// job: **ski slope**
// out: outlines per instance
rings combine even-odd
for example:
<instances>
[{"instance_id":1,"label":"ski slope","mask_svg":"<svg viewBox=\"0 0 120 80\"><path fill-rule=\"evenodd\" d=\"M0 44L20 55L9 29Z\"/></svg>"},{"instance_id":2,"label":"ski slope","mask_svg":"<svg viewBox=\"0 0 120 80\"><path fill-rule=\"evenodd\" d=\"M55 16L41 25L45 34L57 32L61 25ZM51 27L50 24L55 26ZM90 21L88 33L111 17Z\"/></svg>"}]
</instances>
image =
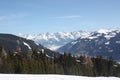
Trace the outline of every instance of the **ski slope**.
<instances>
[{"instance_id":1,"label":"ski slope","mask_svg":"<svg viewBox=\"0 0 120 80\"><path fill-rule=\"evenodd\" d=\"M114 77L92 77L78 76L72 76L68 75L70 76L66 75L34 75L20 74L0 74L0 80L120 80L120 78Z\"/></svg>"}]
</instances>

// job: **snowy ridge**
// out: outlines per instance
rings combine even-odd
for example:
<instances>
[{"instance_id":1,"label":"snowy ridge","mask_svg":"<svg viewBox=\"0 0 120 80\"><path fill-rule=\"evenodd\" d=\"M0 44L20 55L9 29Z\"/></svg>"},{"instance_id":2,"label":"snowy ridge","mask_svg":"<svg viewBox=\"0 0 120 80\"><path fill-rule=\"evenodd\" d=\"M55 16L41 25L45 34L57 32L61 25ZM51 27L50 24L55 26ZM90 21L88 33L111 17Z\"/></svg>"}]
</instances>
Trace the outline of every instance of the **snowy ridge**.
<instances>
[{"instance_id":1,"label":"snowy ridge","mask_svg":"<svg viewBox=\"0 0 120 80\"><path fill-rule=\"evenodd\" d=\"M46 47L52 50L55 50L64 45L71 41L76 39L80 37L80 36L87 37L89 34L89 32L77 31L79 32L75 31L77 32L62 32L52 33L48 32L48 33L34 34L19 34L20 38L21 37L35 41L37 43L41 44Z\"/></svg>"},{"instance_id":2,"label":"snowy ridge","mask_svg":"<svg viewBox=\"0 0 120 80\"><path fill-rule=\"evenodd\" d=\"M0 74L0 79L3 80L49 80L47 79L52 80L120 80L120 78L116 77L91 77L79 76L75 76L61 75L33 75L19 74Z\"/></svg>"},{"instance_id":3,"label":"snowy ridge","mask_svg":"<svg viewBox=\"0 0 120 80\"><path fill-rule=\"evenodd\" d=\"M118 33L120 32L120 30L114 29L109 29L111 30L105 29L99 29L101 30L90 32L81 31L67 32L61 32L53 33L47 32L49 33L34 34L19 34L20 37L26 38L32 40L33 40L37 43L41 44L46 47L52 50L55 50L74 40L78 39L76 38L87 39L85 38L89 39L93 39L97 38L102 35L104 35L107 40L108 40L113 37ZM74 44L76 43L71 43Z\"/></svg>"}]
</instances>

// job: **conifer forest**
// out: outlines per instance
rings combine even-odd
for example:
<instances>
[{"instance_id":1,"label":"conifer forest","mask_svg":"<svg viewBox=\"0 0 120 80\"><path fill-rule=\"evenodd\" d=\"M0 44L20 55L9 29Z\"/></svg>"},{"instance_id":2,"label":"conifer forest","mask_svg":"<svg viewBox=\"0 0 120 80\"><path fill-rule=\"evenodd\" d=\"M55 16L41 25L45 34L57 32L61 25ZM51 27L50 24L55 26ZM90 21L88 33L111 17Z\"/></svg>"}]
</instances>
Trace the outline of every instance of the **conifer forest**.
<instances>
[{"instance_id":1,"label":"conifer forest","mask_svg":"<svg viewBox=\"0 0 120 80\"><path fill-rule=\"evenodd\" d=\"M107 58L103 58L102 56L92 57L86 55L82 55L78 57L77 55L77 57L68 53L64 53L64 54L59 56L53 55L53 57L50 57L46 55L46 52L42 52L38 53L35 49L32 49L29 53L27 52L13 52L12 50L6 53L6 52L3 47L0 47L0 73L18 74L55 74L72 75L89 76L115 76L120 77L120 64L119 64L111 58L113 57Z\"/></svg>"}]
</instances>

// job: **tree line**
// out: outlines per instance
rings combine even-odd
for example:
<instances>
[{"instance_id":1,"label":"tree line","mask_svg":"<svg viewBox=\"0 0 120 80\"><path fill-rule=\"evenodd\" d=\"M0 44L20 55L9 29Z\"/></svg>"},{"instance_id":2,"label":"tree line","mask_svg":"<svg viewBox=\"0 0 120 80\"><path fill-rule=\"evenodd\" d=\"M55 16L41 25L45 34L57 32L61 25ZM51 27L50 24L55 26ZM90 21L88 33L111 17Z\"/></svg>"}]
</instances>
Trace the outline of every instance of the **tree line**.
<instances>
[{"instance_id":1,"label":"tree line","mask_svg":"<svg viewBox=\"0 0 120 80\"><path fill-rule=\"evenodd\" d=\"M30 54L27 52L20 52L19 54L14 52L15 51L9 51L6 56L6 53L3 47L0 47L0 73L20 74L55 74L72 75L89 76L115 76L120 77L120 64L119 64L111 58L104 58L101 56L92 57L85 55L77 56L77 57L68 53L63 53L65 54L58 56L60 57L56 57L56 55L53 55L53 57L48 57L46 52L42 53L38 53L36 49L32 49L32 54Z\"/></svg>"}]
</instances>

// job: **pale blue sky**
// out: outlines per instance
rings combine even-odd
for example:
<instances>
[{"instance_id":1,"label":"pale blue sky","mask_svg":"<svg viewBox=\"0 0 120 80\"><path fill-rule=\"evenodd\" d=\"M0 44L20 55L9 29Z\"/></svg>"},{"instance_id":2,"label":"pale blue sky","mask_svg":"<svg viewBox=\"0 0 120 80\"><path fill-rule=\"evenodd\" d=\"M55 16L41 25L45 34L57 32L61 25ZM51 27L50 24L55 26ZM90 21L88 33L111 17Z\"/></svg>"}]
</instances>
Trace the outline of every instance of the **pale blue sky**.
<instances>
[{"instance_id":1,"label":"pale blue sky","mask_svg":"<svg viewBox=\"0 0 120 80\"><path fill-rule=\"evenodd\" d=\"M120 0L0 0L0 32L3 33L8 33L17 34L22 33L26 34L31 33L33 34L45 32L49 32L68 31L77 31L81 30L86 31L96 30L106 28L108 29L113 28L119 28L120 26Z\"/></svg>"}]
</instances>

